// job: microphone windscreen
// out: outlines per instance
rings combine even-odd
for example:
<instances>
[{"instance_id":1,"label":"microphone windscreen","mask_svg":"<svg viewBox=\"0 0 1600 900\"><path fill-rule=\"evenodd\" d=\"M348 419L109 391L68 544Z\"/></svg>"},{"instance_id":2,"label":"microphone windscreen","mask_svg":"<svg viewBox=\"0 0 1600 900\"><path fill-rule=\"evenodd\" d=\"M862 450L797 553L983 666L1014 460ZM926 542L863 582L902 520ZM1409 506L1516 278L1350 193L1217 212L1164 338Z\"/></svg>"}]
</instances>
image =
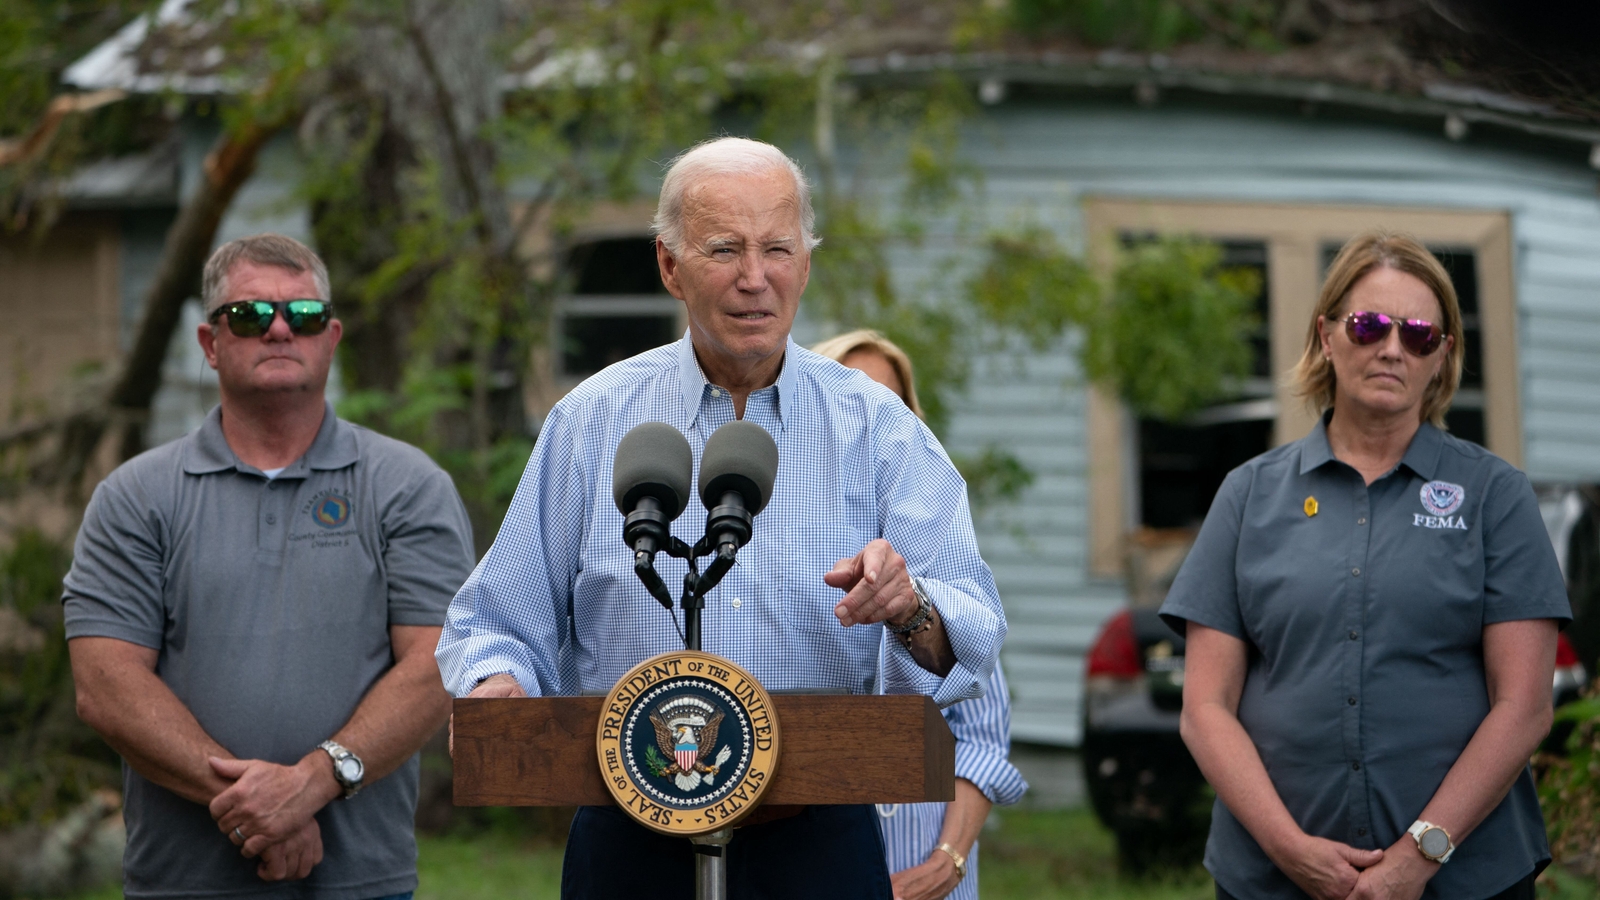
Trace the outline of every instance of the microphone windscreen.
<instances>
[{"instance_id":1,"label":"microphone windscreen","mask_svg":"<svg viewBox=\"0 0 1600 900\"><path fill-rule=\"evenodd\" d=\"M701 498L708 510L717 505L723 493L734 489L744 495L746 509L753 515L762 511L770 498L779 462L777 447L772 437L763 427L747 421L737 420L728 423L716 430L706 444L698 480Z\"/></svg>"},{"instance_id":2,"label":"microphone windscreen","mask_svg":"<svg viewBox=\"0 0 1600 900\"><path fill-rule=\"evenodd\" d=\"M685 437L674 426L659 422L647 422L634 427L621 441L616 451L613 474L613 496L619 511L626 515L633 511L642 496L654 497L662 506L670 519L676 519L688 502L693 474L692 452Z\"/></svg>"}]
</instances>

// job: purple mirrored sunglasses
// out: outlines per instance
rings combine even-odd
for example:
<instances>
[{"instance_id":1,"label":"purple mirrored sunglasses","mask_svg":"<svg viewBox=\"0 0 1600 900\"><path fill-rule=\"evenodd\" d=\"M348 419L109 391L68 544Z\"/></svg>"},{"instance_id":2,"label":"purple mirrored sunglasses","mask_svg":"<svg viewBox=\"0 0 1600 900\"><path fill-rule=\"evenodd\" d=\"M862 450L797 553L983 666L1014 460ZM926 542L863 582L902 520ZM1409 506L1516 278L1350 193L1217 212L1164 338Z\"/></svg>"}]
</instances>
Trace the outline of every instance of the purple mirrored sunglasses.
<instances>
[{"instance_id":1,"label":"purple mirrored sunglasses","mask_svg":"<svg viewBox=\"0 0 1600 900\"><path fill-rule=\"evenodd\" d=\"M1417 319L1396 319L1381 313L1366 311L1356 311L1342 317L1348 338L1357 345L1369 345L1384 340L1394 326L1398 325L1401 345L1407 350L1418 357L1427 357L1440 347L1444 334L1440 327L1429 321Z\"/></svg>"}]
</instances>

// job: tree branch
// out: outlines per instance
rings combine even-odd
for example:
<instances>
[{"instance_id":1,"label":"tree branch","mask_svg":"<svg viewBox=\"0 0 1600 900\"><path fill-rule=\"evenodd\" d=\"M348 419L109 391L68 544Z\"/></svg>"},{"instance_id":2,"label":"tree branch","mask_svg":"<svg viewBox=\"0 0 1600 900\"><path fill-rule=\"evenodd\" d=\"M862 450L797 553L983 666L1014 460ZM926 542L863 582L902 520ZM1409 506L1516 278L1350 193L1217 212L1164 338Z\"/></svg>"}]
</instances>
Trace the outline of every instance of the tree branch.
<instances>
[{"instance_id":1,"label":"tree branch","mask_svg":"<svg viewBox=\"0 0 1600 900\"><path fill-rule=\"evenodd\" d=\"M185 204L167 234L157 271L143 297L144 311L134 345L106 398L110 408L147 411L161 382L161 369L184 303L199 292L201 273L221 220L240 187L253 172L257 155L266 142L287 123L287 117L268 123L253 123L234 133L225 133L218 138L205 160L204 175L194 196Z\"/></svg>"},{"instance_id":2,"label":"tree branch","mask_svg":"<svg viewBox=\"0 0 1600 900\"><path fill-rule=\"evenodd\" d=\"M53 140L62 123L71 115L85 113L125 98L127 93L119 89L107 89L87 93L61 95L52 99L40 120L26 137L0 141L0 167L31 161L41 155Z\"/></svg>"}]
</instances>

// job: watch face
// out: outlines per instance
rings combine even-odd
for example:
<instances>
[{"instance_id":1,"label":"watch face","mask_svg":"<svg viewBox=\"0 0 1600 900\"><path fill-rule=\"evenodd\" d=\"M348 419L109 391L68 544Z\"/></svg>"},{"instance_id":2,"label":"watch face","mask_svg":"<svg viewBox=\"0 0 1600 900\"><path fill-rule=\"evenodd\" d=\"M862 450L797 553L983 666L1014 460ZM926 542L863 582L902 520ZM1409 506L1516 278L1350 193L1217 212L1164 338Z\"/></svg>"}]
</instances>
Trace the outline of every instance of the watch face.
<instances>
[{"instance_id":1,"label":"watch face","mask_svg":"<svg viewBox=\"0 0 1600 900\"><path fill-rule=\"evenodd\" d=\"M1435 858L1441 857L1449 850L1449 839L1444 831L1438 828L1430 828L1422 833L1420 840L1420 846L1425 855Z\"/></svg>"},{"instance_id":2,"label":"watch face","mask_svg":"<svg viewBox=\"0 0 1600 900\"><path fill-rule=\"evenodd\" d=\"M348 783L356 781L360 779L363 773L363 766L358 760L351 758L347 758L338 762L339 773L342 780Z\"/></svg>"}]
</instances>

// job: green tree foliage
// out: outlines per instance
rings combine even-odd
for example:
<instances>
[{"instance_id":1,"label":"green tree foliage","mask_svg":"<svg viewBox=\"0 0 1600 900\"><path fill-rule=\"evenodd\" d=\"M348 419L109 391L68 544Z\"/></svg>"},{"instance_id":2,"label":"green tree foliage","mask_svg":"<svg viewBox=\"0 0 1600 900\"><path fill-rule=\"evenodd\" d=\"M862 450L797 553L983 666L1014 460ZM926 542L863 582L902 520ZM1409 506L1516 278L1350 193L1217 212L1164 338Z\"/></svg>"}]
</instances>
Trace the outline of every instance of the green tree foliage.
<instances>
[{"instance_id":1,"label":"green tree foliage","mask_svg":"<svg viewBox=\"0 0 1600 900\"><path fill-rule=\"evenodd\" d=\"M59 81L65 69L150 4L133 0L8 0L0 5L0 160L11 159L10 164L0 165L0 231L46 230L61 210L55 184L86 161L146 148L166 135L170 126L158 98L107 103L80 114L51 112L51 102L62 90Z\"/></svg>"},{"instance_id":2,"label":"green tree foliage","mask_svg":"<svg viewBox=\"0 0 1600 900\"><path fill-rule=\"evenodd\" d=\"M1093 45L1121 45L1153 50L1164 49L1182 40L1203 34L1203 30L1178 0L1013 0L1011 6L1018 30L1025 34L1049 33L1072 34Z\"/></svg>"},{"instance_id":3,"label":"green tree foliage","mask_svg":"<svg viewBox=\"0 0 1600 900\"><path fill-rule=\"evenodd\" d=\"M69 657L62 627L61 583L70 561L69 550L32 529L18 531L10 548L0 552L0 833L26 823L45 822L87 798L92 790L116 784L116 758L76 716Z\"/></svg>"},{"instance_id":4,"label":"green tree foliage","mask_svg":"<svg viewBox=\"0 0 1600 900\"><path fill-rule=\"evenodd\" d=\"M1305 5L1283 0L1012 0L1010 5L1014 30L1024 35L1068 35L1094 46L1120 47L1145 51L1161 51L1179 44L1211 40L1256 50L1273 51L1283 49L1279 34L1294 32L1296 22L1311 16Z\"/></svg>"},{"instance_id":5,"label":"green tree foliage","mask_svg":"<svg viewBox=\"0 0 1600 900\"><path fill-rule=\"evenodd\" d=\"M1023 336L1035 351L1044 351L1070 326L1089 323L1099 302L1100 287L1086 266L1059 246L1053 233L1035 224L1013 232L998 232L989 236L986 260L981 270L968 282L967 291L974 308L992 326Z\"/></svg>"},{"instance_id":6,"label":"green tree foliage","mask_svg":"<svg viewBox=\"0 0 1600 900\"><path fill-rule=\"evenodd\" d=\"M1236 382L1250 373L1251 353L1246 337L1253 322L1252 299L1259 290L1259 276L1251 270L1222 268L1220 247L1198 238L1168 237L1135 244L1123 251L1104 302L1090 320L1082 359L1089 378L1110 385L1138 415L1175 420L1225 397Z\"/></svg>"},{"instance_id":7,"label":"green tree foliage","mask_svg":"<svg viewBox=\"0 0 1600 900\"><path fill-rule=\"evenodd\" d=\"M1584 698L1561 706L1555 714L1556 729L1571 729L1560 753L1541 753L1535 760L1539 778L1539 792L1552 852L1558 862L1575 864L1588 868L1590 876L1600 874L1600 797L1600 680L1596 680Z\"/></svg>"}]
</instances>

